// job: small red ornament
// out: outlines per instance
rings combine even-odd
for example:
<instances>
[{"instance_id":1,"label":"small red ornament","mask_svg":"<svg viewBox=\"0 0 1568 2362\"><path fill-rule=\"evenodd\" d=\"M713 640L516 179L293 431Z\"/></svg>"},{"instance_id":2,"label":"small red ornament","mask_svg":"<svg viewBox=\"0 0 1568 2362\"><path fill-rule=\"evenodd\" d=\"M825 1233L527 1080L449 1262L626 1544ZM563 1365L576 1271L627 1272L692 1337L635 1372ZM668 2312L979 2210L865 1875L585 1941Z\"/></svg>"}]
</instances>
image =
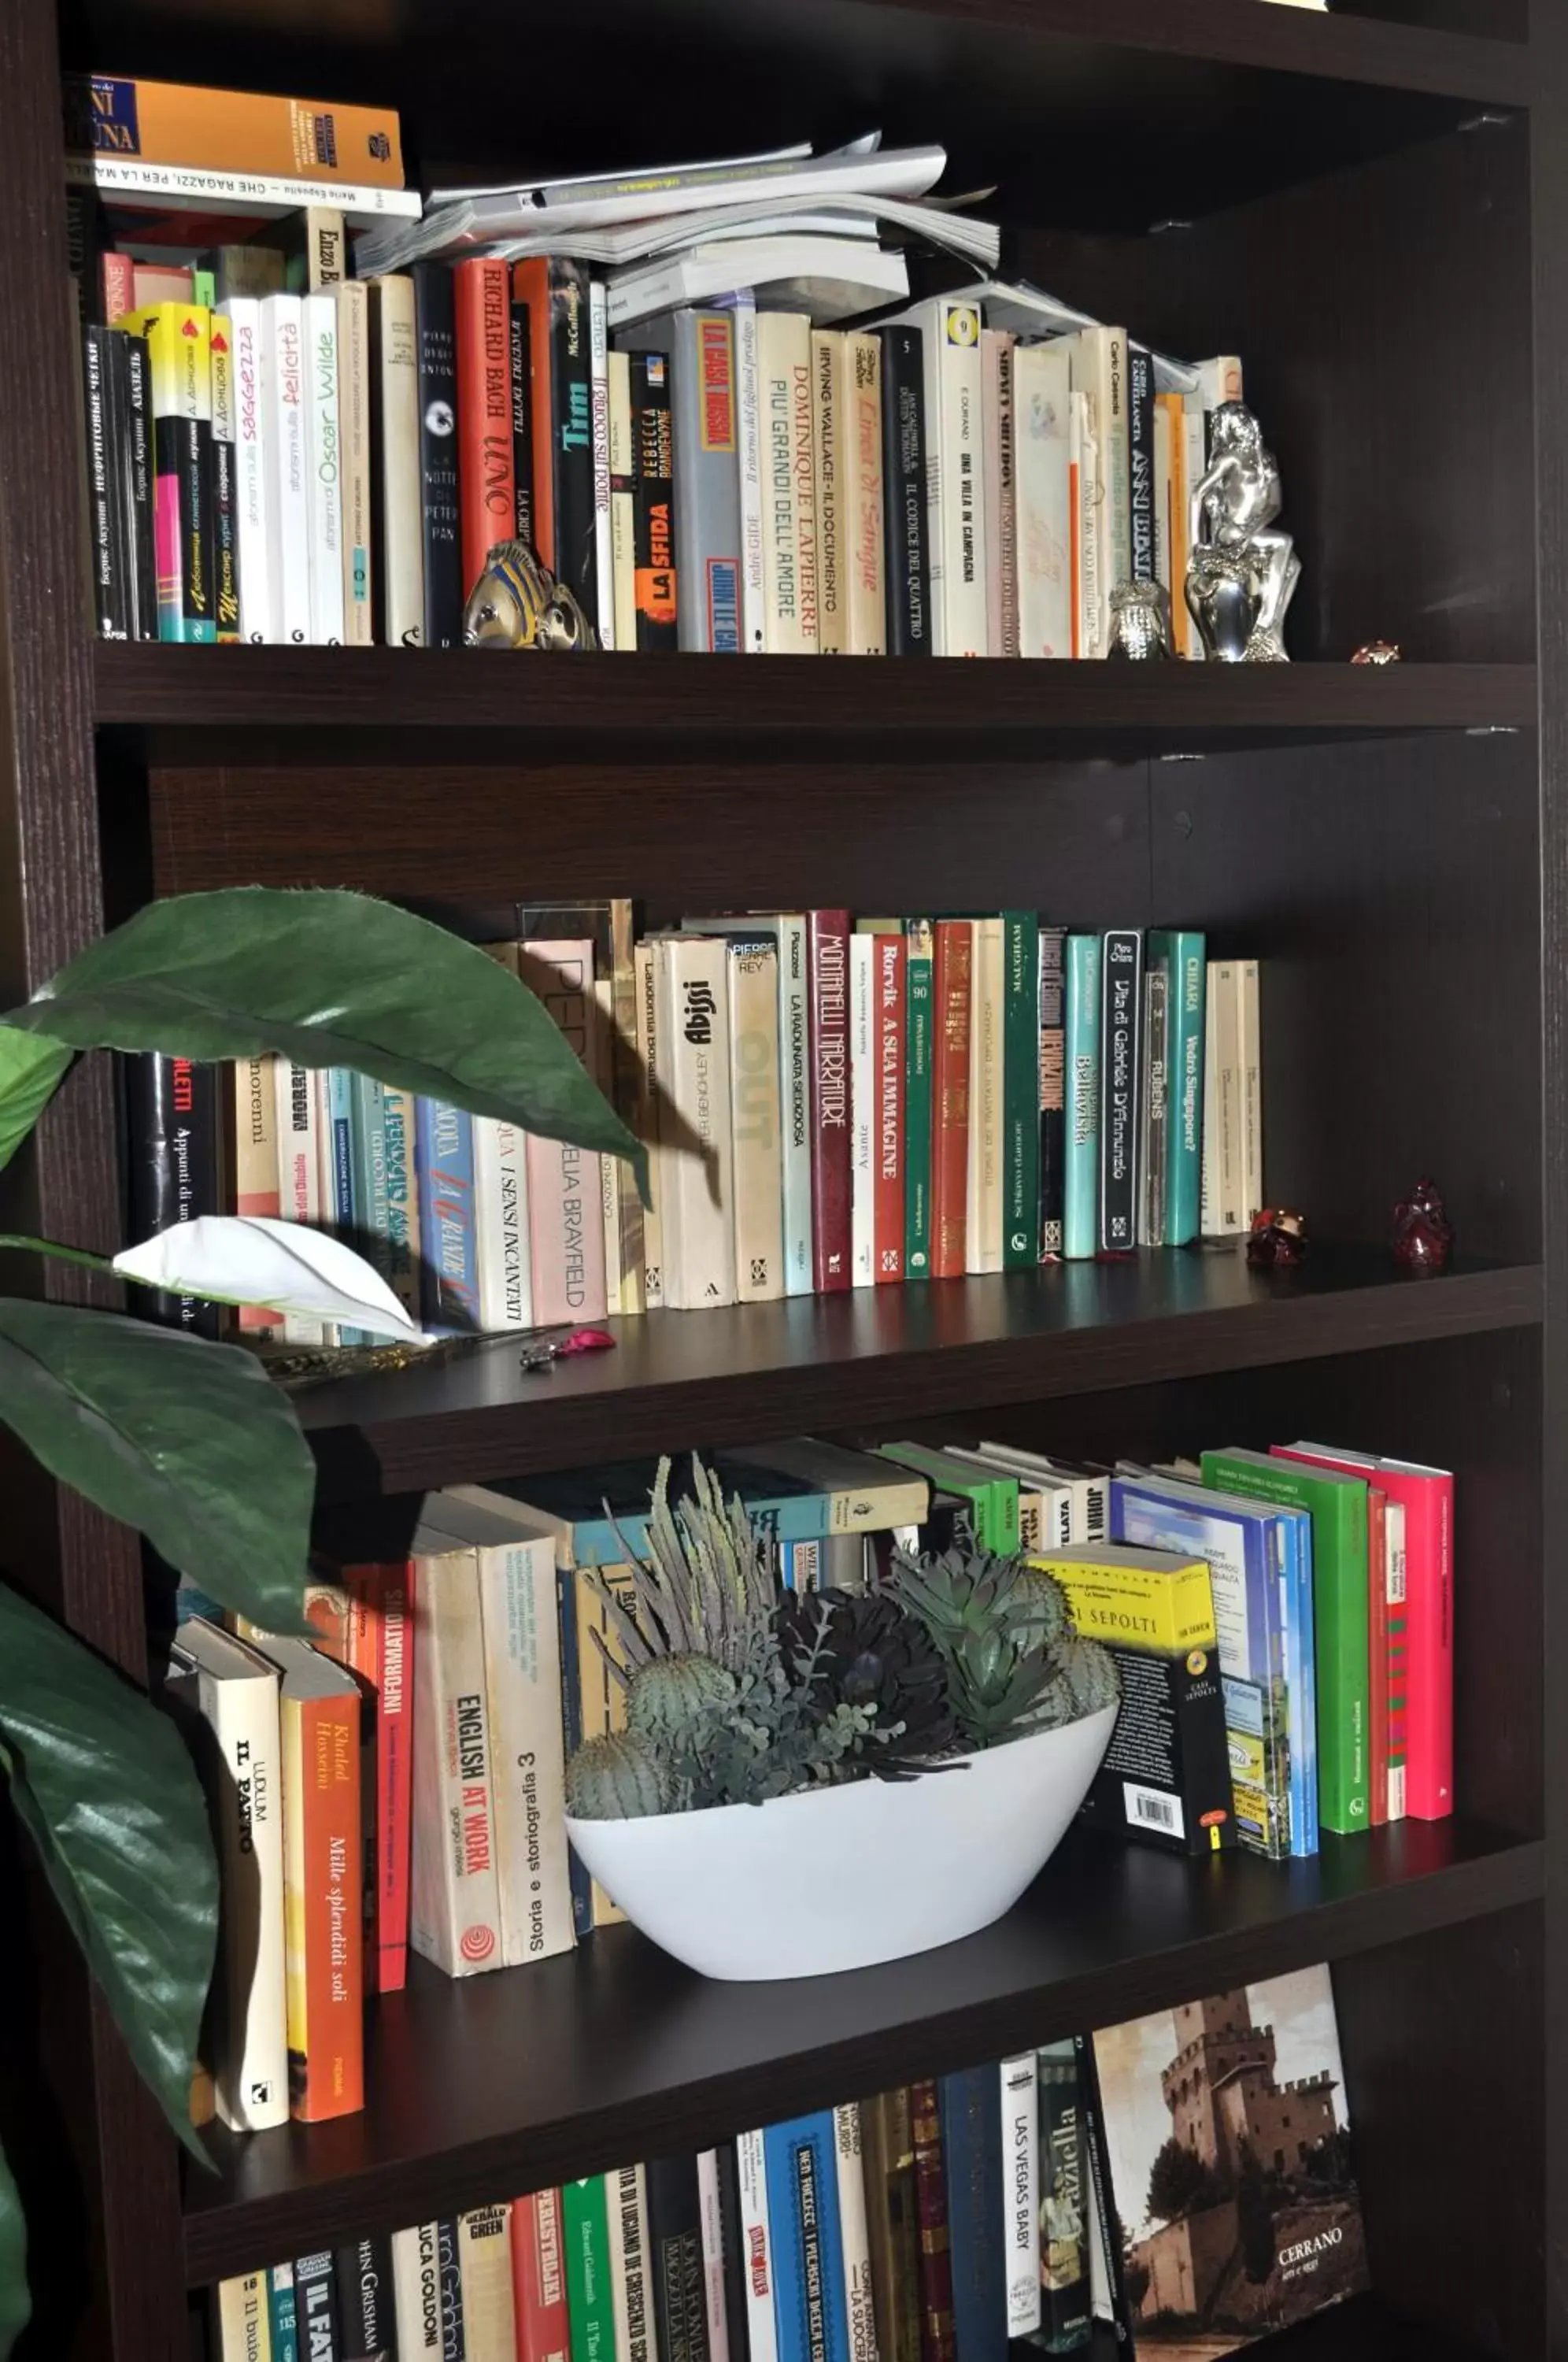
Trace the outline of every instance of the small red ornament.
<instances>
[{"instance_id":1,"label":"small red ornament","mask_svg":"<svg viewBox=\"0 0 1568 2362\"><path fill-rule=\"evenodd\" d=\"M1443 1272L1452 1254L1454 1233L1439 1190L1430 1178L1419 1179L1409 1198L1395 1206L1391 1248L1396 1260L1408 1269L1425 1275Z\"/></svg>"},{"instance_id":2,"label":"small red ornament","mask_svg":"<svg viewBox=\"0 0 1568 2362\"><path fill-rule=\"evenodd\" d=\"M1251 1268L1290 1270L1298 1268L1305 1260L1309 1244L1305 1214L1292 1209L1265 1209L1254 1218L1247 1242L1246 1258Z\"/></svg>"}]
</instances>

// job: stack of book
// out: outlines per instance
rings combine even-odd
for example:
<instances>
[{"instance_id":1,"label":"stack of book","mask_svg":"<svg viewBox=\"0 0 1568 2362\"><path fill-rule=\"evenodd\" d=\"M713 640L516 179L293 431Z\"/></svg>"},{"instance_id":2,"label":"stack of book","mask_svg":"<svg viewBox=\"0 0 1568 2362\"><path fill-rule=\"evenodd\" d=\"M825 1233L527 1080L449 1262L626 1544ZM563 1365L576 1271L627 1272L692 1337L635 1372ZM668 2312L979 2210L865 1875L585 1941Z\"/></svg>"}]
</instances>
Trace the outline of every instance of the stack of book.
<instances>
[{"instance_id":1,"label":"stack of book","mask_svg":"<svg viewBox=\"0 0 1568 2362\"><path fill-rule=\"evenodd\" d=\"M1207 414L1243 391L1238 358L1177 364L1030 286L989 278L899 310L911 287L901 239L981 271L997 265L999 233L928 195L946 163L940 146L886 151L872 138L820 157L802 148L645 174L434 194L428 215L402 185L396 116L94 78L77 92L72 226L83 316L89 509L97 625L107 638L455 646L491 547L518 538L569 589L604 649L1094 657L1110 651L1112 590L1134 579L1165 585L1178 654L1202 657L1183 598L1191 495L1208 466ZM280 136L293 140L302 209L273 224L240 217L262 183L211 169L214 151L265 174ZM331 160L351 149L372 190L335 188ZM162 215L123 213L158 192Z\"/></svg>"},{"instance_id":2,"label":"stack of book","mask_svg":"<svg viewBox=\"0 0 1568 2362\"><path fill-rule=\"evenodd\" d=\"M1002 1271L1243 1234L1264 1203L1259 963L1208 959L1204 935L1191 931L1073 933L1019 910L979 918L853 918L844 909L701 919L638 940L633 904L619 900L517 911L518 940L491 947L536 991L652 1159L651 1203L640 1205L629 1166L355 1077L250 1060L229 1076L149 1057L131 1073L135 1237L211 1210L285 1216L347 1234L431 1331L491 1330ZM337 1343L307 1322L244 1315L241 1335ZM189 1300L159 1308L191 1326L218 1316Z\"/></svg>"},{"instance_id":3,"label":"stack of book","mask_svg":"<svg viewBox=\"0 0 1568 2362\"><path fill-rule=\"evenodd\" d=\"M215 2362L279 2362L297 2346L319 2362L460 2354L469 2362L1006 2362L1010 2340L1058 2356L1088 2351L1104 2322L1124 2349L1150 2325L1152 2352L1194 2332L1208 2356L1241 2350L1367 2286L1365 2251L1330 1971L1320 1966L982 2066L748 2132L697 2156L662 2157L226 2280L215 2294Z\"/></svg>"}]
</instances>

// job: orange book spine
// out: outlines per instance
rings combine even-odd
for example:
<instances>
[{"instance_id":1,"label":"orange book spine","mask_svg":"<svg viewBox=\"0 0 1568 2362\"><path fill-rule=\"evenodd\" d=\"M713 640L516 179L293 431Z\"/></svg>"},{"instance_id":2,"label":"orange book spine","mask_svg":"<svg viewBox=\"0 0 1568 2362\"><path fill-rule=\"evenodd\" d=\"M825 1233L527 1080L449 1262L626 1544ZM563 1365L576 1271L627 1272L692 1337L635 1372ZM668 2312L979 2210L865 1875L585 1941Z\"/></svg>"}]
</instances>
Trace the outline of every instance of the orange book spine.
<instances>
[{"instance_id":1,"label":"orange book spine","mask_svg":"<svg viewBox=\"0 0 1568 2362\"><path fill-rule=\"evenodd\" d=\"M345 1570L343 1581L348 1602L346 1663L374 1694L373 1791L362 1801L365 1890L369 1902L365 1972L366 1991L396 1992L405 1985L412 1836L412 1738L414 1562L357 1566Z\"/></svg>"},{"instance_id":2,"label":"orange book spine","mask_svg":"<svg viewBox=\"0 0 1568 2362\"><path fill-rule=\"evenodd\" d=\"M76 75L65 78L66 143L73 153L92 153L199 169L400 189L404 185L400 126L397 111L106 75Z\"/></svg>"},{"instance_id":3,"label":"orange book spine","mask_svg":"<svg viewBox=\"0 0 1568 2362\"><path fill-rule=\"evenodd\" d=\"M516 526L510 348L510 303L506 263L498 258L474 257L458 263L453 273L457 357L459 512L463 582L469 590L480 579L491 547L513 537Z\"/></svg>"},{"instance_id":4,"label":"orange book spine","mask_svg":"<svg viewBox=\"0 0 1568 2362\"><path fill-rule=\"evenodd\" d=\"M529 327L530 426L533 469L534 553L553 572L556 565L556 533L554 480L550 270L548 258L533 258L517 262L513 269L513 302L526 305Z\"/></svg>"},{"instance_id":5,"label":"orange book spine","mask_svg":"<svg viewBox=\"0 0 1568 2362\"><path fill-rule=\"evenodd\" d=\"M285 1823L285 1959L291 2112L298 2121L314 2122L355 2112L363 2106L362 1949L360 1873L359 1697L355 1694L318 1700L283 1699L283 1772Z\"/></svg>"},{"instance_id":6,"label":"orange book spine","mask_svg":"<svg viewBox=\"0 0 1568 2362\"><path fill-rule=\"evenodd\" d=\"M932 1184L932 1277L962 1277L966 1268L966 1209L973 929L968 920L942 920L934 928Z\"/></svg>"}]
</instances>

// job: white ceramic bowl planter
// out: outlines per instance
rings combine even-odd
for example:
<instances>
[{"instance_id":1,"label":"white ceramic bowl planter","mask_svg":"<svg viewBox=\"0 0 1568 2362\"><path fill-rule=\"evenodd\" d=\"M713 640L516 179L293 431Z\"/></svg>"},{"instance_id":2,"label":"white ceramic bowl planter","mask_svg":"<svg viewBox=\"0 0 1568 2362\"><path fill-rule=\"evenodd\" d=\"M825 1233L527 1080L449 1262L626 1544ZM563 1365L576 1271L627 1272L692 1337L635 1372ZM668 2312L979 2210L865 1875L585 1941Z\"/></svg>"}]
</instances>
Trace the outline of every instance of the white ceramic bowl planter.
<instances>
[{"instance_id":1,"label":"white ceramic bowl planter","mask_svg":"<svg viewBox=\"0 0 1568 2362\"><path fill-rule=\"evenodd\" d=\"M1117 1709L1111 1705L1075 1723L1013 1740L904 1783L865 1781L801 1793L765 1803L626 1819L567 1819L568 1834L585 1865L636 1926L668 1953L712 1978L737 1981L779 1980L862 1968L927 1950L971 1935L1007 1913L1050 1858L1087 1794L1110 1741Z\"/></svg>"}]
</instances>

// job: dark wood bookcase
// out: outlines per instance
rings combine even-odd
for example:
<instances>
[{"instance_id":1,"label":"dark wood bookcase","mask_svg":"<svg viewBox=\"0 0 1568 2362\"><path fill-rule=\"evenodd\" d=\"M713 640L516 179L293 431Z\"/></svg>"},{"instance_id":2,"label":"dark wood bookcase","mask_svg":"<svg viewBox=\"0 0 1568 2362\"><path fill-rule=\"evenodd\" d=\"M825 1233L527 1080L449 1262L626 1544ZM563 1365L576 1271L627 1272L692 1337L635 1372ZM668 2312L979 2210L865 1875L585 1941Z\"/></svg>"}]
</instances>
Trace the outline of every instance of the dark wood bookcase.
<instances>
[{"instance_id":1,"label":"dark wood bookcase","mask_svg":"<svg viewBox=\"0 0 1568 2362\"><path fill-rule=\"evenodd\" d=\"M1326 1840L1316 1861L1192 1863L1071 1839L1018 1912L965 1946L843 1980L758 1989L703 1984L623 1928L545 1966L453 1985L423 1969L372 2014L368 2109L345 2122L211 2143L216 2173L183 2169L6 1835L0 2123L34 2221L39 2356L166 2362L187 2352L203 2285L354 2231L413 2221L1327 1957L1334 1961L1377 2296L1280 2343L1281 2356L1568 2357L1568 1716L1547 1697L1565 1670L1568 1132L1568 444L1552 425L1568 359L1568 8L1563 0L1355 0L1330 15L1254 0L584 0L548 16L479 0L0 0L0 961L13 999L147 896L243 882L358 884L480 930L514 898L635 892L658 915L724 901L954 910L1023 900L1086 925L1187 921L1264 960L1268 1190L1309 1210L1319 1246L1299 1278L1250 1275L1238 1259L1180 1255L626 1324L617 1353L525 1378L504 1354L310 1397L324 1495L338 1503L605 1456L823 1428L853 1437L990 1432L1098 1455L1320 1433L1452 1465L1459 1475L1457 1814L1452 1823ZM60 65L392 101L425 181L882 128L949 143L955 186L997 183L1010 267L1178 352L1242 351L1304 564L1288 671L95 646L87 620L59 104ZM6 1459L0 1562L133 1678L147 1672L142 1568L130 1538ZM101 1249L118 1242L114 1079L87 1060L7 1185L24 1223ZM1463 1247L1451 1275L1413 1283L1385 1254L1389 1207L1421 1169L1440 1176ZM1402 644L1401 668L1352 669L1351 651L1374 635Z\"/></svg>"}]
</instances>

